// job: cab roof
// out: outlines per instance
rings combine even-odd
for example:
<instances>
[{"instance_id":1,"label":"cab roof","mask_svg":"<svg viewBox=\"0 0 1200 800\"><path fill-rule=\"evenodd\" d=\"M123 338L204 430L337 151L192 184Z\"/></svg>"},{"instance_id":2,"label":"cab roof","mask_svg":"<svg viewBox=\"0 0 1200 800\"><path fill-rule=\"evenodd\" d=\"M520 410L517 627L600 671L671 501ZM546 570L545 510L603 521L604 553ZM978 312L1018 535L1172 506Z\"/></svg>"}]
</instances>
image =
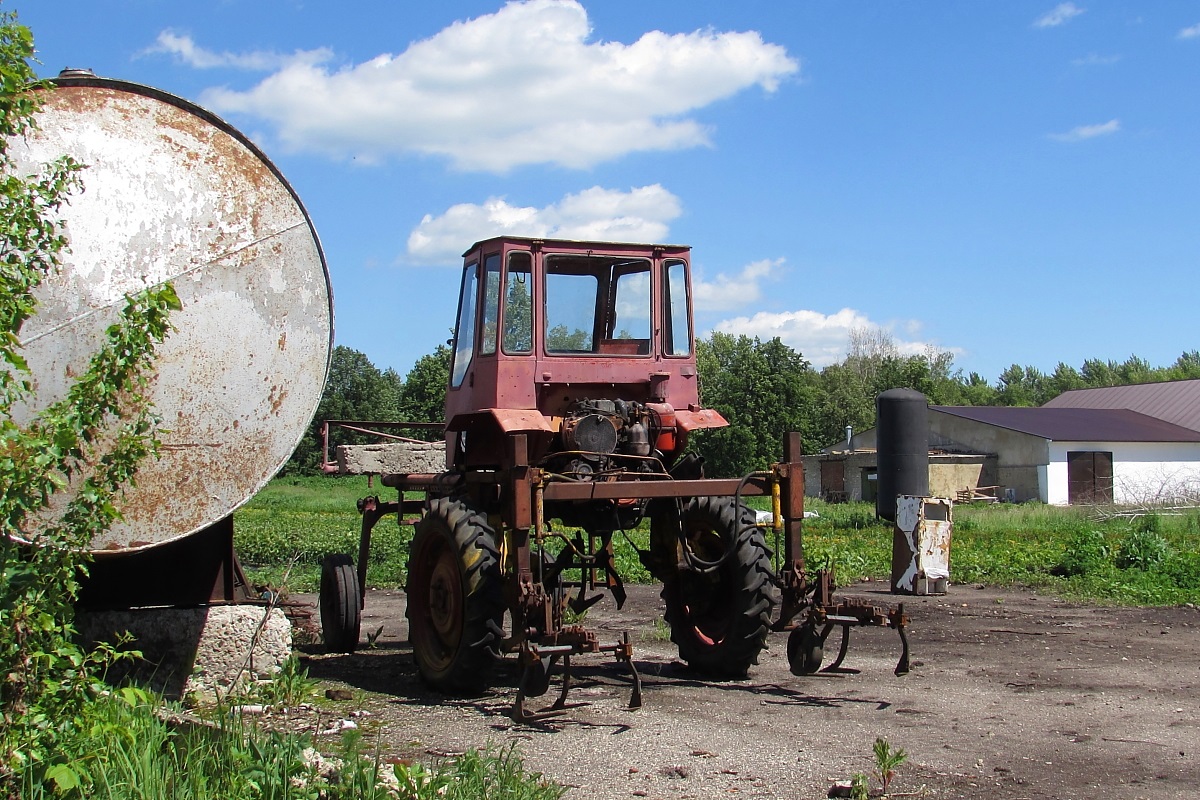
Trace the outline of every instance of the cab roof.
<instances>
[{"instance_id":1,"label":"cab roof","mask_svg":"<svg viewBox=\"0 0 1200 800\"><path fill-rule=\"evenodd\" d=\"M628 249L647 250L660 249L678 252L690 252L691 245L586 240L538 237L527 237L503 235L477 241L463 253L464 257L488 244L496 242L519 244L530 246L539 245L546 247L563 247L578 250L590 247L598 250L615 249Z\"/></svg>"}]
</instances>

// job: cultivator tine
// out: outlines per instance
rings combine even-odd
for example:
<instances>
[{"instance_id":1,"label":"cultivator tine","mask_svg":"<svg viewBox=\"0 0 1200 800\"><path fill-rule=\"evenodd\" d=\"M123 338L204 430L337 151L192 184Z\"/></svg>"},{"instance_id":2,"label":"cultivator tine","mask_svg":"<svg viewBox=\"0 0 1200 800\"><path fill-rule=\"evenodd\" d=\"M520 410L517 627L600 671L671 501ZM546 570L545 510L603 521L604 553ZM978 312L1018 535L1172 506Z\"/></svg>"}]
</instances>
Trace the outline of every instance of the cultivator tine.
<instances>
[{"instance_id":1,"label":"cultivator tine","mask_svg":"<svg viewBox=\"0 0 1200 800\"><path fill-rule=\"evenodd\" d=\"M634 710L642 707L642 683L640 675L634 663L632 656L632 647L628 632L624 632L622 644L624 648L621 658L628 665L633 681L633 688L628 706L628 710Z\"/></svg>"},{"instance_id":2,"label":"cultivator tine","mask_svg":"<svg viewBox=\"0 0 1200 800\"><path fill-rule=\"evenodd\" d=\"M906 630L907 618L903 612L903 604L900 604L896 612L891 615L893 619L889 621L896 627L902 642L902 654L895 668L894 672L896 676L900 676L908 674L910 670L910 664L909 657L910 653Z\"/></svg>"},{"instance_id":3,"label":"cultivator tine","mask_svg":"<svg viewBox=\"0 0 1200 800\"><path fill-rule=\"evenodd\" d=\"M839 672L854 672L854 670L845 670L840 668L848 652L851 627L847 624L842 625L842 634L838 653L836 659L821 671L830 673ZM823 645L834 626L830 624L825 627L822 636Z\"/></svg>"},{"instance_id":4,"label":"cultivator tine","mask_svg":"<svg viewBox=\"0 0 1200 800\"><path fill-rule=\"evenodd\" d=\"M563 678L560 693L558 697L549 709L557 713L562 713L566 706L566 699L570 688L571 680L571 658L569 654L563 657Z\"/></svg>"},{"instance_id":5,"label":"cultivator tine","mask_svg":"<svg viewBox=\"0 0 1200 800\"><path fill-rule=\"evenodd\" d=\"M561 716L565 714L565 702L570 683L569 658L564 660L564 676L562 688L559 696L553 705L535 712L529 710L526 706L527 697L524 686L520 686L512 709L509 716L516 722L524 724L534 724L550 718ZM527 671L534 667L526 667Z\"/></svg>"},{"instance_id":6,"label":"cultivator tine","mask_svg":"<svg viewBox=\"0 0 1200 800\"><path fill-rule=\"evenodd\" d=\"M525 705L525 699L520 691L509 716L517 723L533 725L548 719L564 715L566 710L545 709L535 712L529 711Z\"/></svg>"}]
</instances>

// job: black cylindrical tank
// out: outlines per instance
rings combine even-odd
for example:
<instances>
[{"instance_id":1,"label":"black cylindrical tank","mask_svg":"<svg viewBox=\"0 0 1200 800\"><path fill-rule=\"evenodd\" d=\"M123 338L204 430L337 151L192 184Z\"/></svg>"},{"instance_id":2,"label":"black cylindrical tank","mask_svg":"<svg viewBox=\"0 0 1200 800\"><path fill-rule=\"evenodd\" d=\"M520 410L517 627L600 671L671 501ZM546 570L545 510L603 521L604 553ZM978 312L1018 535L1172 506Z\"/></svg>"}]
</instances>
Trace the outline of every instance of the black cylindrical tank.
<instances>
[{"instance_id":1,"label":"black cylindrical tank","mask_svg":"<svg viewBox=\"0 0 1200 800\"><path fill-rule=\"evenodd\" d=\"M877 516L895 523L897 495L927 496L929 492L928 479L928 399L918 391L900 388L883 392L877 396L877 487L876 506Z\"/></svg>"}]
</instances>

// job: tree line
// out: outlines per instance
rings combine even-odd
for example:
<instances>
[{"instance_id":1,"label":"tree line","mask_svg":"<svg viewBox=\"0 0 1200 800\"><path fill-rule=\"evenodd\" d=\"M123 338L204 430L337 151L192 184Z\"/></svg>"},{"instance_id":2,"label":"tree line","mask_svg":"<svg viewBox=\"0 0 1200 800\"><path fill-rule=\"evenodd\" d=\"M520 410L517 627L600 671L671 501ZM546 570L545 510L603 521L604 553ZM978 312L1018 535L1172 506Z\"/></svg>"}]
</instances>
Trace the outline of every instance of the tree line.
<instances>
[{"instance_id":1,"label":"tree line","mask_svg":"<svg viewBox=\"0 0 1200 800\"><path fill-rule=\"evenodd\" d=\"M885 330L865 327L851 332L849 353L843 360L817 370L802 354L776 338L767 340L718 332L696 342L701 403L722 413L731 426L697 435L693 446L706 460L708 474L719 476L739 475L765 467L781 456L783 432L800 431L807 453L844 439L846 426L858 431L875 426L875 397L894 387L922 391L933 405L968 406L1040 406L1067 390L1200 378L1200 350L1185 351L1169 366L1154 366L1134 355L1122 362L1088 358L1078 369L1061 362L1048 374L1033 366L1010 365L993 384L978 373L954 369L952 353L931 348L919 355L903 355ZM285 469L290 472L316 472L321 460L320 422L330 419L429 422L441 421L451 352L440 344L434 352L420 358L404 378L391 368L380 372L364 353L339 345L333 352L329 379L312 425ZM333 444L363 441L362 437L340 431L333 436Z\"/></svg>"}]
</instances>

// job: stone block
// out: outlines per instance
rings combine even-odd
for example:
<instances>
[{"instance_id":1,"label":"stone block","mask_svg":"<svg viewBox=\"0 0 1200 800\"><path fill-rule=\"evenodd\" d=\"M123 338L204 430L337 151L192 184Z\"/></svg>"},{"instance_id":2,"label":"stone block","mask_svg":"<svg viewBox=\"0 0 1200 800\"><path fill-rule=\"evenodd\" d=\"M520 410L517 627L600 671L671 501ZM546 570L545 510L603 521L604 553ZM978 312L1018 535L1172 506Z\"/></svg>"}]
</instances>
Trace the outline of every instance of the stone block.
<instances>
[{"instance_id":1,"label":"stone block","mask_svg":"<svg viewBox=\"0 0 1200 800\"><path fill-rule=\"evenodd\" d=\"M434 474L444 472L446 468L446 446L444 442L398 442L394 443L359 445L342 445L335 448L339 473L352 475L373 474Z\"/></svg>"}]
</instances>

